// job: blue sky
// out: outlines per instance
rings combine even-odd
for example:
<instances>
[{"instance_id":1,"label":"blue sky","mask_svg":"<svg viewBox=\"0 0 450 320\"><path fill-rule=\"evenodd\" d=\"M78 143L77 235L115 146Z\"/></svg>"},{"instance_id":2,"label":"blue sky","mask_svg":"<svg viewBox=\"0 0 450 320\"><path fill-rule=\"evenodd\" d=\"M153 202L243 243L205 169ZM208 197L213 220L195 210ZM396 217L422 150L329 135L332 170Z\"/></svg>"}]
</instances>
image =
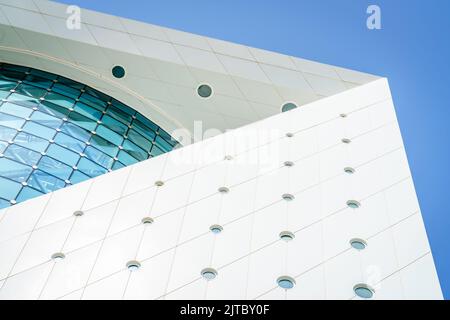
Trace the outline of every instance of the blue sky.
<instances>
[{"instance_id":1,"label":"blue sky","mask_svg":"<svg viewBox=\"0 0 450 320\"><path fill-rule=\"evenodd\" d=\"M317 61L386 76L389 80L403 137L436 265L445 297L450 300L450 178L450 36L450 1L446 0L343 0L339 1L331 0L228 0L224 1L200 0L166 0L162 1L142 0L113 0L103 1L81 0L64 0L64 2L99 11L269 50L275 51ZM382 10L382 30L367 30L366 25L366 10L369 4L377 4Z\"/></svg>"}]
</instances>

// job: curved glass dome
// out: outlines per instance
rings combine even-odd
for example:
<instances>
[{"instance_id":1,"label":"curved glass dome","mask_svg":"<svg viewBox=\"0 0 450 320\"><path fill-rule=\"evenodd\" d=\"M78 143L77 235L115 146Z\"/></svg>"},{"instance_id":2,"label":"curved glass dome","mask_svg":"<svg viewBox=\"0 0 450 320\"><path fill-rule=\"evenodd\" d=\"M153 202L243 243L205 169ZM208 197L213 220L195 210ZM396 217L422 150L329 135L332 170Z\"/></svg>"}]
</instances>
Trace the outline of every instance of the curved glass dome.
<instances>
[{"instance_id":1,"label":"curved glass dome","mask_svg":"<svg viewBox=\"0 0 450 320\"><path fill-rule=\"evenodd\" d=\"M30 68L0 63L0 209L8 206L100 175L170 151L178 144L170 135L144 116L113 98L85 85L60 76Z\"/></svg>"}]
</instances>

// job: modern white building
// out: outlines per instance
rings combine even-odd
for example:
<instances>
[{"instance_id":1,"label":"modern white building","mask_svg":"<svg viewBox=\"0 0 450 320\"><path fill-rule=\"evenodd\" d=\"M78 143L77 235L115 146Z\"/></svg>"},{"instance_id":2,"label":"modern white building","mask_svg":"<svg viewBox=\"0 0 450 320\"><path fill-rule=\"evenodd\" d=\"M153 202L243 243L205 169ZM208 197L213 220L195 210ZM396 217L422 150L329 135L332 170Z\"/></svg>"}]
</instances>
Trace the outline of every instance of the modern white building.
<instances>
[{"instance_id":1,"label":"modern white building","mask_svg":"<svg viewBox=\"0 0 450 320\"><path fill-rule=\"evenodd\" d=\"M443 299L386 78L371 75L82 9L44 0L0 0L0 208L0 299Z\"/></svg>"}]
</instances>

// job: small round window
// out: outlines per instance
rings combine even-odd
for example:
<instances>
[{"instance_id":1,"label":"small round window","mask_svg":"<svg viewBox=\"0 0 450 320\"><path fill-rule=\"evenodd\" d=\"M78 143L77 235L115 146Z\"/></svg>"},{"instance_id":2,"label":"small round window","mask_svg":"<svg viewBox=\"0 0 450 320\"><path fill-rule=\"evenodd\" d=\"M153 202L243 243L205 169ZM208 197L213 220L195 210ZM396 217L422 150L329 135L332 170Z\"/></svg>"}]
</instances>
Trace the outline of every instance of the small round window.
<instances>
[{"instance_id":1,"label":"small round window","mask_svg":"<svg viewBox=\"0 0 450 320\"><path fill-rule=\"evenodd\" d=\"M370 299L372 298L374 294L374 290L369 286L365 284L359 284L354 287L354 291L357 296L364 299Z\"/></svg>"},{"instance_id":2,"label":"small round window","mask_svg":"<svg viewBox=\"0 0 450 320\"><path fill-rule=\"evenodd\" d=\"M121 66L114 66L112 69L112 73L115 78L119 78L119 79L124 77L125 75L125 69Z\"/></svg>"},{"instance_id":3,"label":"small round window","mask_svg":"<svg viewBox=\"0 0 450 320\"><path fill-rule=\"evenodd\" d=\"M287 103L282 106L282 112L287 112L297 108L297 105L293 103Z\"/></svg>"},{"instance_id":4,"label":"small round window","mask_svg":"<svg viewBox=\"0 0 450 320\"><path fill-rule=\"evenodd\" d=\"M216 278L218 274L216 270L212 268L206 268L201 271L201 274L203 278L209 281L214 279Z\"/></svg>"},{"instance_id":5,"label":"small round window","mask_svg":"<svg viewBox=\"0 0 450 320\"><path fill-rule=\"evenodd\" d=\"M292 277L287 276L283 276L279 278L278 277L277 282L278 286L283 289L292 289L295 285L296 282L295 281Z\"/></svg>"},{"instance_id":6,"label":"small round window","mask_svg":"<svg viewBox=\"0 0 450 320\"><path fill-rule=\"evenodd\" d=\"M197 92L199 96L203 98L207 98L211 97L212 93L212 88L210 86L206 84L202 84L197 88Z\"/></svg>"},{"instance_id":7,"label":"small round window","mask_svg":"<svg viewBox=\"0 0 450 320\"><path fill-rule=\"evenodd\" d=\"M350 245L355 249L360 251L365 249L367 245L367 244L364 240L356 238L351 240L350 241Z\"/></svg>"}]
</instances>

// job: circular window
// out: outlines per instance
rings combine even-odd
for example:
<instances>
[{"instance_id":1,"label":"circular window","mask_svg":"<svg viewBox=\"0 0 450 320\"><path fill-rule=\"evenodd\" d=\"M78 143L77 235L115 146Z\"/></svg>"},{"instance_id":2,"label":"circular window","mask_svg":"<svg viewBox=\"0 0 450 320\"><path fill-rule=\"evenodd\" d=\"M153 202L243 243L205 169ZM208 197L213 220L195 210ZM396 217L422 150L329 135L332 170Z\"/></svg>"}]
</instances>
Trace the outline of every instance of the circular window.
<instances>
[{"instance_id":1,"label":"circular window","mask_svg":"<svg viewBox=\"0 0 450 320\"><path fill-rule=\"evenodd\" d=\"M358 201L354 200L350 200L348 201L347 202L347 206L353 209L356 209L360 207L361 205Z\"/></svg>"},{"instance_id":2,"label":"circular window","mask_svg":"<svg viewBox=\"0 0 450 320\"><path fill-rule=\"evenodd\" d=\"M51 257L52 260L57 261L63 260L65 258L65 254L59 252L54 254Z\"/></svg>"},{"instance_id":3,"label":"circular window","mask_svg":"<svg viewBox=\"0 0 450 320\"><path fill-rule=\"evenodd\" d=\"M357 238L350 240L350 243L353 248L357 250L364 250L366 248L367 244L364 240Z\"/></svg>"},{"instance_id":4,"label":"circular window","mask_svg":"<svg viewBox=\"0 0 450 320\"><path fill-rule=\"evenodd\" d=\"M279 236L281 240L288 242L294 239L295 237L295 236L292 232L288 231L284 231L280 233Z\"/></svg>"},{"instance_id":5,"label":"circular window","mask_svg":"<svg viewBox=\"0 0 450 320\"><path fill-rule=\"evenodd\" d=\"M364 299L368 299L372 298L374 294L374 290L369 286L365 284L359 284L354 287L354 291L357 296Z\"/></svg>"},{"instance_id":6,"label":"circular window","mask_svg":"<svg viewBox=\"0 0 450 320\"><path fill-rule=\"evenodd\" d=\"M145 217L141 220L142 224L152 224L154 221L154 219L150 217Z\"/></svg>"},{"instance_id":7,"label":"circular window","mask_svg":"<svg viewBox=\"0 0 450 320\"><path fill-rule=\"evenodd\" d=\"M200 97L205 98L209 98L212 94L212 89L209 85L205 84L201 84L197 89L197 92Z\"/></svg>"},{"instance_id":8,"label":"circular window","mask_svg":"<svg viewBox=\"0 0 450 320\"><path fill-rule=\"evenodd\" d=\"M229 188L225 187L222 187L218 189L219 192L223 194L225 194L229 193Z\"/></svg>"},{"instance_id":9,"label":"circular window","mask_svg":"<svg viewBox=\"0 0 450 320\"><path fill-rule=\"evenodd\" d=\"M286 194L282 195L282 198L286 201L293 201L295 199L294 195L290 194Z\"/></svg>"},{"instance_id":10,"label":"circular window","mask_svg":"<svg viewBox=\"0 0 450 320\"><path fill-rule=\"evenodd\" d=\"M286 161L285 163L284 161L284 165L287 167L291 167L294 166L294 162L290 161Z\"/></svg>"},{"instance_id":11,"label":"circular window","mask_svg":"<svg viewBox=\"0 0 450 320\"><path fill-rule=\"evenodd\" d=\"M123 78L125 75L125 69L121 66L114 66L112 69L112 73L115 78Z\"/></svg>"},{"instance_id":12,"label":"circular window","mask_svg":"<svg viewBox=\"0 0 450 320\"><path fill-rule=\"evenodd\" d=\"M84 214L84 212L80 210L79 211L75 211L74 214L74 216L79 217L83 216Z\"/></svg>"},{"instance_id":13,"label":"circular window","mask_svg":"<svg viewBox=\"0 0 450 320\"><path fill-rule=\"evenodd\" d=\"M347 116L347 114L343 113L341 114L340 115L341 118L346 118Z\"/></svg>"},{"instance_id":14,"label":"circular window","mask_svg":"<svg viewBox=\"0 0 450 320\"><path fill-rule=\"evenodd\" d=\"M279 278L278 277L277 282L278 286L282 288L283 289L292 289L295 285L296 283L294 279L288 276L283 276Z\"/></svg>"},{"instance_id":15,"label":"circular window","mask_svg":"<svg viewBox=\"0 0 450 320\"><path fill-rule=\"evenodd\" d=\"M210 231L215 234L218 234L222 232L223 231L223 227L219 225L213 225L210 227Z\"/></svg>"},{"instance_id":16,"label":"circular window","mask_svg":"<svg viewBox=\"0 0 450 320\"><path fill-rule=\"evenodd\" d=\"M234 159L233 158L231 155L226 155L224 158L224 160L230 161Z\"/></svg>"},{"instance_id":17,"label":"circular window","mask_svg":"<svg viewBox=\"0 0 450 320\"><path fill-rule=\"evenodd\" d=\"M201 274L203 278L209 281L214 279L216 278L218 274L216 270L212 268L206 268L201 271Z\"/></svg>"},{"instance_id":18,"label":"circular window","mask_svg":"<svg viewBox=\"0 0 450 320\"><path fill-rule=\"evenodd\" d=\"M155 184L155 186L160 187L161 187L165 184L164 183L163 181L156 181Z\"/></svg>"},{"instance_id":19,"label":"circular window","mask_svg":"<svg viewBox=\"0 0 450 320\"><path fill-rule=\"evenodd\" d=\"M347 138L343 138L342 141L344 144L350 144L351 142L351 140Z\"/></svg>"},{"instance_id":20,"label":"circular window","mask_svg":"<svg viewBox=\"0 0 450 320\"><path fill-rule=\"evenodd\" d=\"M292 133L286 133L286 137L291 138L295 135Z\"/></svg>"},{"instance_id":21,"label":"circular window","mask_svg":"<svg viewBox=\"0 0 450 320\"><path fill-rule=\"evenodd\" d=\"M282 106L282 112L287 112L297 108L297 105L293 103L287 103Z\"/></svg>"},{"instance_id":22,"label":"circular window","mask_svg":"<svg viewBox=\"0 0 450 320\"><path fill-rule=\"evenodd\" d=\"M141 266L141 264L137 261L133 260L128 262L127 262L126 266L128 270L133 271L137 271Z\"/></svg>"},{"instance_id":23,"label":"circular window","mask_svg":"<svg viewBox=\"0 0 450 320\"><path fill-rule=\"evenodd\" d=\"M346 167L345 169L344 167L344 172L348 174L353 174L355 173L355 169L354 169L350 167Z\"/></svg>"}]
</instances>

